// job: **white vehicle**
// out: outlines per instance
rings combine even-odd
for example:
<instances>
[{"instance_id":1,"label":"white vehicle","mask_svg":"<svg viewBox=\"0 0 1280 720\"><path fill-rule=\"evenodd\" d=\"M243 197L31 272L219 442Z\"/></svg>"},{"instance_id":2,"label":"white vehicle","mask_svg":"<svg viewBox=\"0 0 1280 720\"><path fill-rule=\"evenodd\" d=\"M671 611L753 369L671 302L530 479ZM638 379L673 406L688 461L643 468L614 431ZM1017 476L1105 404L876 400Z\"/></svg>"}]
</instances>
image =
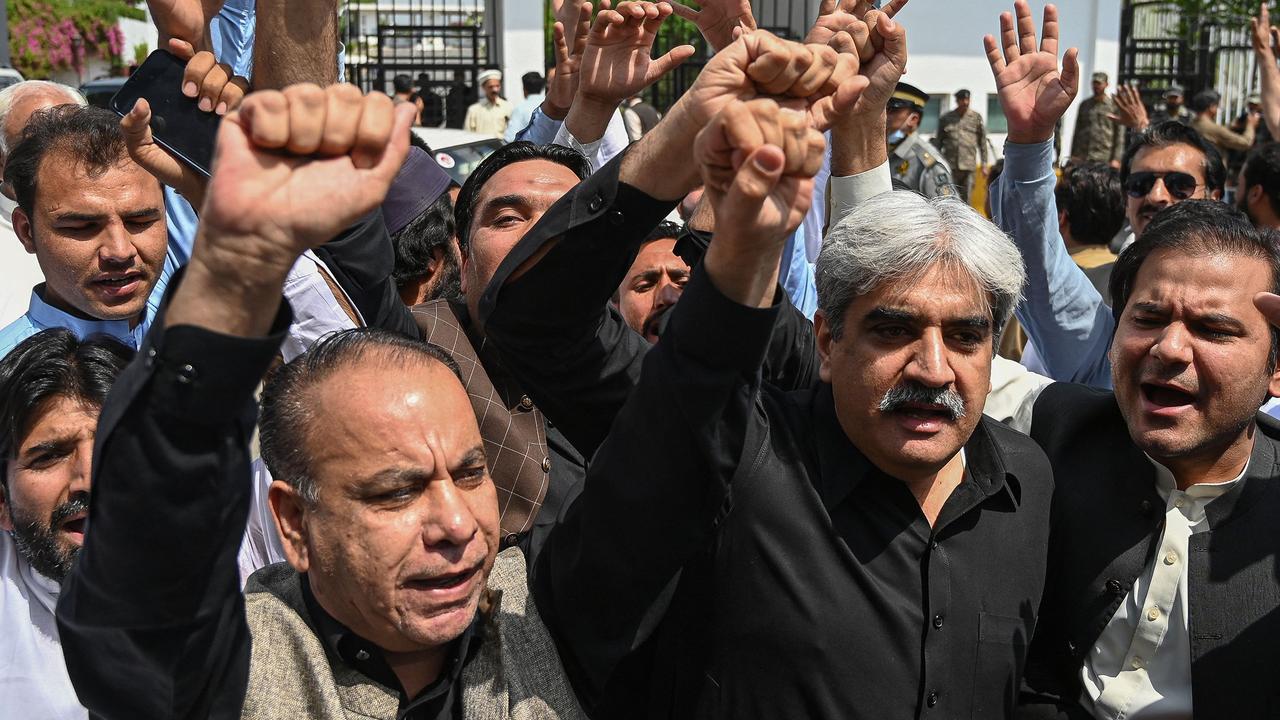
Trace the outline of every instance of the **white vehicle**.
<instances>
[{"instance_id":1,"label":"white vehicle","mask_svg":"<svg viewBox=\"0 0 1280 720\"><path fill-rule=\"evenodd\" d=\"M16 69L4 67L0 69L0 89L22 82L26 79Z\"/></svg>"},{"instance_id":2,"label":"white vehicle","mask_svg":"<svg viewBox=\"0 0 1280 720\"><path fill-rule=\"evenodd\" d=\"M459 185L463 184L470 173L490 154L505 144L502 139L458 129L442 128L414 127L412 131L432 148L434 159Z\"/></svg>"}]
</instances>

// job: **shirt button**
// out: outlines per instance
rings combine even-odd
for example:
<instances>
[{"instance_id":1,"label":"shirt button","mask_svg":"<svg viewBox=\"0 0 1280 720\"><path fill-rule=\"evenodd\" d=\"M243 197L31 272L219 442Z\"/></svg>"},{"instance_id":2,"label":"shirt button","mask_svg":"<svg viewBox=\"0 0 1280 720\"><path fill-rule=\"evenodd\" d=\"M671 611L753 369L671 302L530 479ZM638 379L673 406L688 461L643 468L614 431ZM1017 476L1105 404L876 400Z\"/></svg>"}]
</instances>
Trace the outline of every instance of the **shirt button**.
<instances>
[{"instance_id":1,"label":"shirt button","mask_svg":"<svg viewBox=\"0 0 1280 720\"><path fill-rule=\"evenodd\" d=\"M1180 498L1176 500L1174 504L1176 508L1180 509L1184 507L1185 503L1184 499Z\"/></svg>"},{"instance_id":2,"label":"shirt button","mask_svg":"<svg viewBox=\"0 0 1280 720\"><path fill-rule=\"evenodd\" d=\"M932 691L927 698L927 706L931 708L937 706L939 699L939 693L936 691Z\"/></svg>"},{"instance_id":3,"label":"shirt button","mask_svg":"<svg viewBox=\"0 0 1280 720\"><path fill-rule=\"evenodd\" d=\"M519 404L520 408L527 411L533 408L533 401L526 395L521 397Z\"/></svg>"},{"instance_id":4,"label":"shirt button","mask_svg":"<svg viewBox=\"0 0 1280 720\"><path fill-rule=\"evenodd\" d=\"M370 654L365 650L362 649L357 652L355 657L359 661L363 662L369 660Z\"/></svg>"},{"instance_id":5,"label":"shirt button","mask_svg":"<svg viewBox=\"0 0 1280 720\"><path fill-rule=\"evenodd\" d=\"M618 226L622 225L625 221L625 216L621 211L613 210L608 214L608 218L611 224Z\"/></svg>"},{"instance_id":6,"label":"shirt button","mask_svg":"<svg viewBox=\"0 0 1280 720\"><path fill-rule=\"evenodd\" d=\"M942 629L944 622L943 617L940 613L934 616L932 623L935 629Z\"/></svg>"},{"instance_id":7,"label":"shirt button","mask_svg":"<svg viewBox=\"0 0 1280 720\"><path fill-rule=\"evenodd\" d=\"M935 540L930 542L930 549L933 550L937 550L939 547L939 543Z\"/></svg>"},{"instance_id":8,"label":"shirt button","mask_svg":"<svg viewBox=\"0 0 1280 720\"><path fill-rule=\"evenodd\" d=\"M1158 619L1160 614L1158 608L1153 607L1148 610L1147 615L1148 620L1153 622Z\"/></svg>"},{"instance_id":9,"label":"shirt button","mask_svg":"<svg viewBox=\"0 0 1280 720\"><path fill-rule=\"evenodd\" d=\"M1137 670L1142 669L1144 665L1144 661L1140 656L1136 656L1131 660L1131 665L1132 669Z\"/></svg>"},{"instance_id":10,"label":"shirt button","mask_svg":"<svg viewBox=\"0 0 1280 720\"><path fill-rule=\"evenodd\" d=\"M1111 579L1106 582L1106 587L1108 591L1114 594L1118 594L1122 592L1123 588L1119 580Z\"/></svg>"},{"instance_id":11,"label":"shirt button","mask_svg":"<svg viewBox=\"0 0 1280 720\"><path fill-rule=\"evenodd\" d=\"M198 373L191 364L185 364L176 371L177 381L182 384L191 384L196 378Z\"/></svg>"},{"instance_id":12,"label":"shirt button","mask_svg":"<svg viewBox=\"0 0 1280 720\"><path fill-rule=\"evenodd\" d=\"M543 459L541 466L543 473L549 473L551 466L551 462L548 456Z\"/></svg>"},{"instance_id":13,"label":"shirt button","mask_svg":"<svg viewBox=\"0 0 1280 720\"><path fill-rule=\"evenodd\" d=\"M1166 555L1163 562L1167 565L1171 565L1175 564L1177 560L1177 556L1175 552L1169 551Z\"/></svg>"},{"instance_id":14,"label":"shirt button","mask_svg":"<svg viewBox=\"0 0 1280 720\"><path fill-rule=\"evenodd\" d=\"M594 213L598 212L604 207L604 198L598 195L591 199L588 204L588 208L589 212Z\"/></svg>"}]
</instances>

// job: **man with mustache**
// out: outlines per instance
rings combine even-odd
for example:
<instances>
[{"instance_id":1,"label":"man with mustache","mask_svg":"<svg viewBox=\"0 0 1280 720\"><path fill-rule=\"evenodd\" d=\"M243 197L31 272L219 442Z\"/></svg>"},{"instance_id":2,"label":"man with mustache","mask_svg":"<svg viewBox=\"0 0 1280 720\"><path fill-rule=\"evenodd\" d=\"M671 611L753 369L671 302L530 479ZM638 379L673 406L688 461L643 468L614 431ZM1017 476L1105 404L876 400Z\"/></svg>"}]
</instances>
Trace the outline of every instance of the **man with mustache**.
<instances>
[{"instance_id":1,"label":"man with mustache","mask_svg":"<svg viewBox=\"0 0 1280 720\"><path fill-rule=\"evenodd\" d=\"M1106 353L1114 327L1110 311L1084 271L1073 262L1063 243L1054 195L1058 180L1053 164L1055 154L1051 138L1038 142L1036 133L1026 132L1032 119L1025 107L1010 105L1005 112L1023 113L1011 118L1003 173L991 189L993 220L1014 238L1027 265L1028 283L1016 314L1034 349L1024 353L1023 362L1036 371L1060 381L1079 382L1103 388L1110 388L1110 364ZM1227 174L1219 152L1194 130L1179 122L1169 121L1142 131L1124 153L1121 165L1121 181L1125 194L1125 215L1136 237L1140 237L1158 211L1188 199L1220 199ZM1054 60L1053 83L1041 95L1053 101L1044 103L1041 111L1052 113L1054 123L1067 109L1078 92L1079 70L1074 53L1064 56L1060 82ZM995 80L1003 102L1034 97L1035 93L1016 94L1026 88L1027 77L1006 73L1002 64ZM1019 1L1016 16L1035 34L1029 10ZM1020 57L1017 34L1000 42L1001 46L1015 49L1010 64ZM1057 51L1056 9L1054 23L1044 34ZM1036 117L1034 123L1051 124L1048 119ZM997 63L989 52L994 73ZM1034 56L1034 46L1023 49ZM1011 28L1015 16L1007 16Z\"/></svg>"},{"instance_id":2,"label":"man with mustache","mask_svg":"<svg viewBox=\"0 0 1280 720\"><path fill-rule=\"evenodd\" d=\"M83 720L88 715L78 701L68 676L53 612L63 583L83 542L89 505L90 463L99 411L113 383L134 352L109 338L78 340L70 330L60 328L43 331L21 342L0 364L0 531L0 632L5 638L5 650L0 656L0 718L7 720L36 717L58 720Z\"/></svg>"}]
</instances>

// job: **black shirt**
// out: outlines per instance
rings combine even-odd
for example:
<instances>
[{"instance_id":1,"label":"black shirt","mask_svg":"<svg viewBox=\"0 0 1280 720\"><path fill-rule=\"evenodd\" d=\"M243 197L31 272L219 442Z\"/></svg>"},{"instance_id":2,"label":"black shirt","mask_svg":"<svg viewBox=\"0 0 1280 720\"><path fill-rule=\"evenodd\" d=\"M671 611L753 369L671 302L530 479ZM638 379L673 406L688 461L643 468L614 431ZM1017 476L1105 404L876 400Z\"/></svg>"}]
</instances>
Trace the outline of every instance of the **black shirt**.
<instances>
[{"instance_id":1,"label":"black shirt","mask_svg":"<svg viewBox=\"0 0 1280 720\"><path fill-rule=\"evenodd\" d=\"M585 490L545 545L534 572L534 594L580 695L603 717L843 718L1004 717L1011 715L1044 581L1052 478L1045 456L1028 438L984 417L966 446L968 472L931 529L908 489L870 464L838 426L829 385L786 393L761 382L760 370L778 310L741 307L719 294L699 267L684 291L666 334L645 359L642 376L592 463Z\"/></svg>"}]
</instances>

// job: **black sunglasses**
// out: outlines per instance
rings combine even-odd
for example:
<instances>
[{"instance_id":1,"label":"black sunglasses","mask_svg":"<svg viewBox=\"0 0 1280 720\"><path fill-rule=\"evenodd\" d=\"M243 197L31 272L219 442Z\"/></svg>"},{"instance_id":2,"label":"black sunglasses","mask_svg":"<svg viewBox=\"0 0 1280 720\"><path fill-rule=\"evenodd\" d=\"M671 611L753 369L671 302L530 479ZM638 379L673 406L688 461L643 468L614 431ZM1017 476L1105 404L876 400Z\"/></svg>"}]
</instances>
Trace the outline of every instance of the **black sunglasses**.
<instances>
[{"instance_id":1,"label":"black sunglasses","mask_svg":"<svg viewBox=\"0 0 1280 720\"><path fill-rule=\"evenodd\" d=\"M1124 189L1131 198L1141 198L1149 194L1158 179L1162 179L1165 187L1170 194L1179 201L1187 200L1193 196L1200 185L1192 175L1182 172L1169 172L1165 173L1147 172L1136 172L1130 174L1124 184Z\"/></svg>"}]
</instances>

